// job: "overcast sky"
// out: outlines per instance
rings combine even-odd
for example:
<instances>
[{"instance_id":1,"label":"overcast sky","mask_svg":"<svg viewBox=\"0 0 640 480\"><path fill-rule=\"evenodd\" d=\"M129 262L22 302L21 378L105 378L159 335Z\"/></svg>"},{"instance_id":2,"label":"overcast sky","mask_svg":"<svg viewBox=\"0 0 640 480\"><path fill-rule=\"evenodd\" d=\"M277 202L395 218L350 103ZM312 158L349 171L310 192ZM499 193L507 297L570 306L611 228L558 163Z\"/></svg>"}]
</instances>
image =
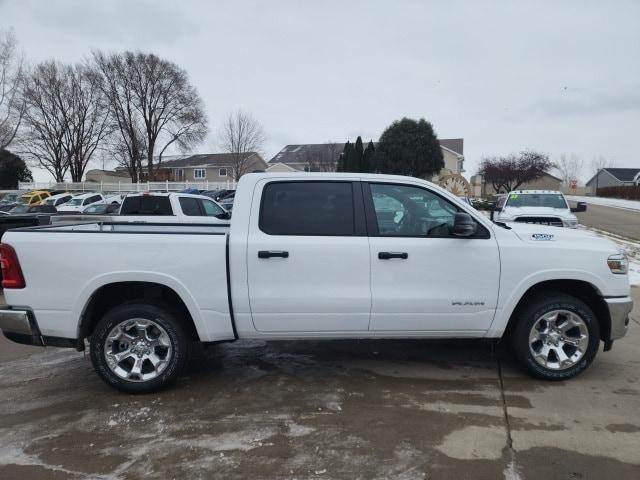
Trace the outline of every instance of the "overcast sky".
<instances>
[{"instance_id":1,"label":"overcast sky","mask_svg":"<svg viewBox=\"0 0 640 480\"><path fill-rule=\"evenodd\" d=\"M353 140L357 135L376 140L389 123L404 116L430 120L440 138L464 137L467 176L474 174L482 156L537 149L557 158L561 153L575 153L588 164L598 154L613 160L617 166L640 166L640 1L484 1L233 1L83 0L0 0L0 28L13 28L29 63L53 58L67 62L81 61L95 48L110 51L130 49L158 53L186 69L205 102L212 131L209 141L197 149L197 154L216 151L215 132L226 112L240 108L250 112L262 122L269 137L264 151L267 160L287 144ZM48 174L38 173L36 179L47 179Z\"/></svg>"}]
</instances>

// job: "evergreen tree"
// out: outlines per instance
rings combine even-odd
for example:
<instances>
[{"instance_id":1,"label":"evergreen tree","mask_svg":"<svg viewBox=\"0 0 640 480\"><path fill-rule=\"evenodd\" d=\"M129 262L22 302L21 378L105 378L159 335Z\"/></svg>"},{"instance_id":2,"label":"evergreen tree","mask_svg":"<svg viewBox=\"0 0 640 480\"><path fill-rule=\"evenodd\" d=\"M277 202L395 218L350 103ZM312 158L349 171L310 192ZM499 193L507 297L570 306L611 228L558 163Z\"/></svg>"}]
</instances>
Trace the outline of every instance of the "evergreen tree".
<instances>
[{"instance_id":1,"label":"evergreen tree","mask_svg":"<svg viewBox=\"0 0 640 480\"><path fill-rule=\"evenodd\" d=\"M19 181L25 182L29 182L33 181L32 175L25 163L20 157L6 150L0 150L0 189L17 189Z\"/></svg>"},{"instance_id":2,"label":"evergreen tree","mask_svg":"<svg viewBox=\"0 0 640 480\"><path fill-rule=\"evenodd\" d=\"M375 164L375 146L371 140L364 151L363 156L363 168L361 171L365 173L377 173L377 168Z\"/></svg>"},{"instance_id":3,"label":"evergreen tree","mask_svg":"<svg viewBox=\"0 0 640 480\"><path fill-rule=\"evenodd\" d=\"M378 167L380 173L386 173L412 176L422 178L429 178L439 172L444 166L443 155L436 135L431 124L424 119L416 120L404 118L402 120L393 122L381 135L377 151Z\"/></svg>"},{"instance_id":4,"label":"evergreen tree","mask_svg":"<svg viewBox=\"0 0 640 480\"><path fill-rule=\"evenodd\" d=\"M341 172L353 172L354 164L353 159L354 161L354 147L348 140L344 147L343 153L341 154L339 167Z\"/></svg>"},{"instance_id":5,"label":"evergreen tree","mask_svg":"<svg viewBox=\"0 0 640 480\"><path fill-rule=\"evenodd\" d=\"M354 151L353 172L363 172L364 162L364 149L362 140L360 136L358 136L355 145Z\"/></svg>"}]
</instances>

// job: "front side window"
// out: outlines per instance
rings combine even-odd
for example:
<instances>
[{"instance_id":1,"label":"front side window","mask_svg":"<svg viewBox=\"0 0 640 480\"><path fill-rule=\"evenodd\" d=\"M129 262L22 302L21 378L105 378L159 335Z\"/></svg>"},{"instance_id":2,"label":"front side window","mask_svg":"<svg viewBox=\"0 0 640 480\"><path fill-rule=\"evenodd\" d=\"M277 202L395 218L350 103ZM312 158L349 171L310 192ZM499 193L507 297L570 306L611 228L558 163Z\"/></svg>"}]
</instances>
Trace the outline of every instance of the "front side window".
<instances>
[{"instance_id":1,"label":"front side window","mask_svg":"<svg viewBox=\"0 0 640 480\"><path fill-rule=\"evenodd\" d=\"M206 177L206 169L194 169L194 178L197 179L205 179Z\"/></svg>"},{"instance_id":2,"label":"front side window","mask_svg":"<svg viewBox=\"0 0 640 480\"><path fill-rule=\"evenodd\" d=\"M352 186L351 182L275 182L267 184L263 191L262 202L260 212L260 229L267 234L276 235L337 236L348 236L355 235L355 225Z\"/></svg>"},{"instance_id":3,"label":"front side window","mask_svg":"<svg viewBox=\"0 0 640 480\"><path fill-rule=\"evenodd\" d=\"M198 199L189 197L180 197L179 202L184 215L191 216L200 216L202 215Z\"/></svg>"},{"instance_id":4,"label":"front side window","mask_svg":"<svg viewBox=\"0 0 640 480\"><path fill-rule=\"evenodd\" d=\"M370 186L379 236L451 237L451 232L455 219L455 215L459 210L456 206L439 196L427 190L417 187L405 185L371 183Z\"/></svg>"},{"instance_id":5,"label":"front side window","mask_svg":"<svg viewBox=\"0 0 640 480\"><path fill-rule=\"evenodd\" d=\"M227 175L227 169L225 168L220 168L219 171L219 176L222 177L226 177Z\"/></svg>"}]
</instances>

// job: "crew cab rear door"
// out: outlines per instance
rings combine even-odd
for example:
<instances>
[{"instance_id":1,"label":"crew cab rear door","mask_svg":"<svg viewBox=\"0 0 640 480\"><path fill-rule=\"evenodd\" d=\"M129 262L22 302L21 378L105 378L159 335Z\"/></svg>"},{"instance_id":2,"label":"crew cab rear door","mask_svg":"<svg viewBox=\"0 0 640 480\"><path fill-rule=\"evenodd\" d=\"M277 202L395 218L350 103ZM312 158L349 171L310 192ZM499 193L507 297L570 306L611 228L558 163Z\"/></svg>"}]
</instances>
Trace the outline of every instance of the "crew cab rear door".
<instances>
[{"instance_id":1,"label":"crew cab rear door","mask_svg":"<svg viewBox=\"0 0 640 480\"><path fill-rule=\"evenodd\" d=\"M249 230L247 254L249 300L254 327L261 332L355 332L368 330L371 304L369 244L365 229L361 187L358 182L338 180L277 180L266 179L257 183L254 191Z\"/></svg>"},{"instance_id":2,"label":"crew cab rear door","mask_svg":"<svg viewBox=\"0 0 640 480\"><path fill-rule=\"evenodd\" d=\"M500 264L497 244L490 231L479 223L475 236L467 238L456 237L451 234L455 213L462 209L436 192L417 184L383 183L370 182L364 185L366 217L370 235L372 308L370 329L381 332L411 331L420 332L431 332L435 335L462 334L476 335L489 328L495 312L499 286Z\"/></svg>"}]
</instances>

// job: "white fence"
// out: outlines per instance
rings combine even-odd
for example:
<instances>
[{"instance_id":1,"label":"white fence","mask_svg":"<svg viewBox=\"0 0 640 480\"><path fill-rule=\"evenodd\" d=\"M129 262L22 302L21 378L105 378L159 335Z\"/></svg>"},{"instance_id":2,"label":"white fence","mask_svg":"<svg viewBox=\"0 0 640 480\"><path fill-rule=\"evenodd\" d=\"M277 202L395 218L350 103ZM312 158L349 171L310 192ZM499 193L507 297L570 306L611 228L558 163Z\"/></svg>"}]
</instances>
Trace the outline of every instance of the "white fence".
<instances>
[{"instance_id":1,"label":"white fence","mask_svg":"<svg viewBox=\"0 0 640 480\"><path fill-rule=\"evenodd\" d=\"M93 191L118 192L171 191L180 191L189 188L195 188L201 190L236 189L236 181L220 182L210 182L206 181L194 182L174 182L166 181L164 182L142 182L138 183L120 182L19 182L19 190L24 190L28 191L45 189L88 192Z\"/></svg>"}]
</instances>

